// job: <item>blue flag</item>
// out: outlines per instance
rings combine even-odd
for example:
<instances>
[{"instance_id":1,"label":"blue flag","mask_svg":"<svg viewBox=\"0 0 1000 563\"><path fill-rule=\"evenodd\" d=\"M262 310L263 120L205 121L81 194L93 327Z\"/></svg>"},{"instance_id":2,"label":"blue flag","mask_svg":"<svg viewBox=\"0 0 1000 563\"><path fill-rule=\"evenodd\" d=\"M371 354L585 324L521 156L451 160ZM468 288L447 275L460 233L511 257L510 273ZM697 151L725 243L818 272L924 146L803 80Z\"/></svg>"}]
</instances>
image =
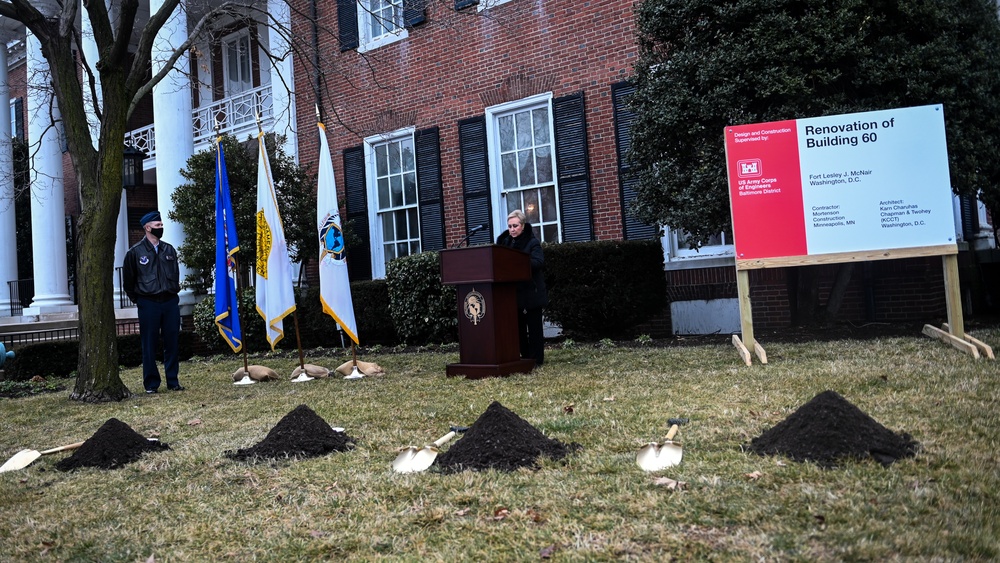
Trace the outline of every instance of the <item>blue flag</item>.
<instances>
[{"instance_id":1,"label":"blue flag","mask_svg":"<svg viewBox=\"0 0 1000 563\"><path fill-rule=\"evenodd\" d=\"M221 140L217 139L217 157L215 197L216 203L216 257L215 280L215 318L218 329L223 338L235 352L240 352L243 347L241 329L238 313L238 302L236 288L236 265L235 254L239 249L236 233L235 220L232 210L227 170Z\"/></svg>"}]
</instances>

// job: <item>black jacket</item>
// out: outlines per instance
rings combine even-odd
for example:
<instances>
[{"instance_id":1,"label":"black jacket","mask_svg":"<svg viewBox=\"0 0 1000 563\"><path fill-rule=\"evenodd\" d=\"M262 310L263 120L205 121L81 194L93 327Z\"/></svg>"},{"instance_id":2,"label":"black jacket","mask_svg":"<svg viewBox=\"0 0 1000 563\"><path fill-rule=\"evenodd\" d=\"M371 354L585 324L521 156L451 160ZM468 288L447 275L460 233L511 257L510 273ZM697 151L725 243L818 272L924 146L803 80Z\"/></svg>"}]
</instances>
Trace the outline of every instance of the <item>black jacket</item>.
<instances>
[{"instance_id":1,"label":"black jacket","mask_svg":"<svg viewBox=\"0 0 1000 563\"><path fill-rule=\"evenodd\" d=\"M136 301L139 296L158 301L165 301L180 293L178 256L173 246L161 240L158 246L159 252L155 251L153 245L145 237L128 250L123 263L123 289L131 300Z\"/></svg>"},{"instance_id":2,"label":"black jacket","mask_svg":"<svg viewBox=\"0 0 1000 563\"><path fill-rule=\"evenodd\" d=\"M497 239L496 244L520 250L530 255L532 279L517 283L517 300L519 309L531 309L544 307L548 304L547 293L543 272L544 256L539 240L534 236L532 227L530 223L525 223L524 228L520 236L511 238L509 231L504 231Z\"/></svg>"}]
</instances>

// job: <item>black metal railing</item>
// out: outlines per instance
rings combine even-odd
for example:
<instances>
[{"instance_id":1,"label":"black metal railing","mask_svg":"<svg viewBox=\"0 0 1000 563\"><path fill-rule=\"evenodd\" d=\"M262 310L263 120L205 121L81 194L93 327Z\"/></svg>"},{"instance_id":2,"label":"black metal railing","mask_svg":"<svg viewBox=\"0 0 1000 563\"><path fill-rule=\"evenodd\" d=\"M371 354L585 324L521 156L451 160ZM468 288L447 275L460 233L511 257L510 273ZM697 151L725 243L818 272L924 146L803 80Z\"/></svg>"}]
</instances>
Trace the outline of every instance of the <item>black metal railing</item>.
<instances>
[{"instance_id":1,"label":"black metal railing","mask_svg":"<svg viewBox=\"0 0 1000 563\"><path fill-rule=\"evenodd\" d=\"M29 306L34 296L34 288L33 279L23 279L19 280L8 281L8 286L10 301L10 316L20 316L24 308Z\"/></svg>"},{"instance_id":2,"label":"black metal railing","mask_svg":"<svg viewBox=\"0 0 1000 563\"><path fill-rule=\"evenodd\" d=\"M120 267L115 268L115 272L118 282L118 286L121 290L119 300L119 309L133 308L137 306L127 295L124 290L123 268Z\"/></svg>"},{"instance_id":3,"label":"black metal railing","mask_svg":"<svg viewBox=\"0 0 1000 563\"><path fill-rule=\"evenodd\" d=\"M79 339L79 326L35 331L4 333L2 337L4 342L10 349L14 349L36 343ZM137 320L116 321L116 335L139 334L139 324Z\"/></svg>"}]
</instances>

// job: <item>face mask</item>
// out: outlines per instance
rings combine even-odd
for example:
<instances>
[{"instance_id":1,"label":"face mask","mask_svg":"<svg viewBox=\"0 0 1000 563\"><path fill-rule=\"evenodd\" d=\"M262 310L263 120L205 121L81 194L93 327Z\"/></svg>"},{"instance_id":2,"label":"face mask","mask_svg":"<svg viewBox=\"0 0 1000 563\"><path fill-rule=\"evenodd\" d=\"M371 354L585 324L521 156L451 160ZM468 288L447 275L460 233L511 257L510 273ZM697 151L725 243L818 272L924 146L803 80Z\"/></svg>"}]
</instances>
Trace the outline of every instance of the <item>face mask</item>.
<instances>
[{"instance_id":1,"label":"face mask","mask_svg":"<svg viewBox=\"0 0 1000 563\"><path fill-rule=\"evenodd\" d=\"M152 228L151 227L150 232L154 237L159 238L157 239L162 238L164 228Z\"/></svg>"}]
</instances>

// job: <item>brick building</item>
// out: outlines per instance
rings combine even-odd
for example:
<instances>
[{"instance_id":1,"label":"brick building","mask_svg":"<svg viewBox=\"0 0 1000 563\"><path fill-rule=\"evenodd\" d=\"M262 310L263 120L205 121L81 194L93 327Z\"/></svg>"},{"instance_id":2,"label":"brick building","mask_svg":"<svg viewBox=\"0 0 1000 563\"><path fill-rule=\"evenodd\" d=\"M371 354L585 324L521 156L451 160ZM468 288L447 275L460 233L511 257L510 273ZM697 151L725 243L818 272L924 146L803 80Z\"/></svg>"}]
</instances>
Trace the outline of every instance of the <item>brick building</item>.
<instances>
[{"instance_id":1,"label":"brick building","mask_svg":"<svg viewBox=\"0 0 1000 563\"><path fill-rule=\"evenodd\" d=\"M316 110L321 112L329 137L345 217L357 243L350 248L352 280L381 278L391 258L455 245L480 224L485 227L470 237L470 244L488 243L504 230L507 211L523 208L543 241L551 244L595 240L645 239L662 241L670 308L661 315L660 324L677 333L739 332L732 240L724 233L699 250L688 249L683 232L661 232L628 216L627 207L634 194L622 155L630 143L629 76L638 53L632 0L581 1L577 0L268 0L266 10L221 19L176 65L169 79L156 87L135 116L126 142L145 151L145 186L124 195L116 255L139 237L134 218L150 208L172 210L171 187L183 183L178 172L194 152L211 149L214 125L243 138L256 130L256 116L262 116L263 128L287 135L286 151L312 170L317 160ZM847 287L841 317L853 321L927 321L945 314L940 258L858 264ZM765 329L789 325L797 315L794 294L812 272L786 268L750 272L755 325ZM24 55L26 40L23 27L7 26L7 62L13 134L51 135L32 111L27 79L46 70L44 61ZM974 286L997 272L976 265L997 253L983 207L956 199L955 211L963 253L963 283L971 310L979 307ZM31 303L35 314L71 308L75 297L51 265L65 259L58 255L35 263L35 272L19 272L0 262L4 282L33 277L50 285L48 302ZM47 176L61 176L63 204L59 217L78 215L80 207L68 155L48 155ZM192 31L194 22L175 17L156 40L176 44ZM32 232L42 226L54 240L62 236L59 221L40 213ZM820 302L829 294L836 265L818 272ZM183 248L179 227L168 225L172 242ZM10 300L0 296L0 316L9 315Z\"/></svg>"}]
</instances>

